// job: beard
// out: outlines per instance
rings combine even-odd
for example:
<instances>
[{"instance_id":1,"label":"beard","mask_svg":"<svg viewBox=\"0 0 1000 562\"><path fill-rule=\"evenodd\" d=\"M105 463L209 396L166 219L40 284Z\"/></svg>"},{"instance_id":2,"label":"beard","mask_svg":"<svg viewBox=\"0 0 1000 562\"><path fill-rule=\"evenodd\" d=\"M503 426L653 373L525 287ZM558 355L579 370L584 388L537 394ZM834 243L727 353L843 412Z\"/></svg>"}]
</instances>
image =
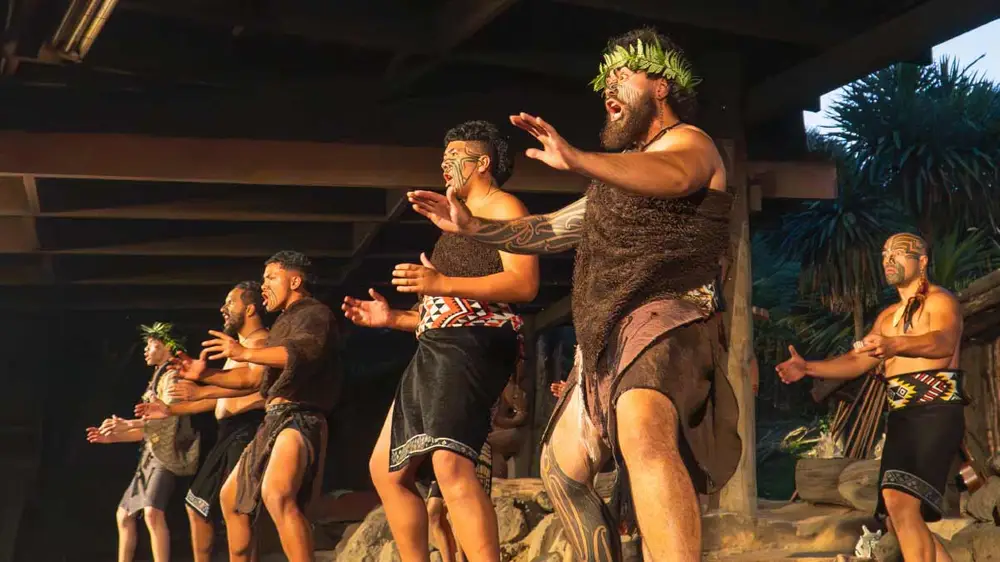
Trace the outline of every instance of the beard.
<instances>
[{"instance_id":1,"label":"beard","mask_svg":"<svg viewBox=\"0 0 1000 562\"><path fill-rule=\"evenodd\" d=\"M601 134L601 144L604 149L615 152L623 150L637 143L648 133L656 113L655 103L651 95L642 95L634 104L627 104L618 100L622 106L622 115L619 119L612 121L610 114L606 114L606 121Z\"/></svg>"},{"instance_id":2,"label":"beard","mask_svg":"<svg viewBox=\"0 0 1000 562\"><path fill-rule=\"evenodd\" d=\"M235 337L238 335L244 324L244 319L242 315L238 316L230 316L230 319L225 324L223 328L223 332L231 337Z\"/></svg>"},{"instance_id":3,"label":"beard","mask_svg":"<svg viewBox=\"0 0 1000 562\"><path fill-rule=\"evenodd\" d=\"M905 280L905 272L901 269L896 269L890 272L889 271L885 272L885 278L887 283L892 286L897 286L903 284Z\"/></svg>"}]
</instances>

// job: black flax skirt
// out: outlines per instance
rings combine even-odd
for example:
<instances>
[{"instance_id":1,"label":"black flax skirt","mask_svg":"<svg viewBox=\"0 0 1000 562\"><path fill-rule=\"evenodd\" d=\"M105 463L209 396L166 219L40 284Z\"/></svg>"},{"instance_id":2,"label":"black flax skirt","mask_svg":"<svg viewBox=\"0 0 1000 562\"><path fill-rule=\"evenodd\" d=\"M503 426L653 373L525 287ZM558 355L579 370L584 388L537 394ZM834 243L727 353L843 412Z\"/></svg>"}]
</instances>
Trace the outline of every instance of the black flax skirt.
<instances>
[{"instance_id":1,"label":"black flax skirt","mask_svg":"<svg viewBox=\"0 0 1000 562\"><path fill-rule=\"evenodd\" d=\"M441 449L452 451L476 463L491 427L491 411L515 369L519 351L517 334L510 326L498 327L473 326L430 329L420 336L416 353L404 372L397 388L392 417L389 471L398 471L412 460ZM422 463L419 478L425 481L431 480L430 463Z\"/></svg>"}]
</instances>

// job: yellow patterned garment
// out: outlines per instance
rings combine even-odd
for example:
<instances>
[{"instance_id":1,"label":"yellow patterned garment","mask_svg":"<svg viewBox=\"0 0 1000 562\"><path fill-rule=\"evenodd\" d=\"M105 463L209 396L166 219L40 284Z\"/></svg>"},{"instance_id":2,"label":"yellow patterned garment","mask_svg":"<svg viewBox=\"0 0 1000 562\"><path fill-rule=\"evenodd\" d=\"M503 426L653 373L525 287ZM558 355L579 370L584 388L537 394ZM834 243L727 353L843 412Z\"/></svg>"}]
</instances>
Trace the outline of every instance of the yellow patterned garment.
<instances>
[{"instance_id":1,"label":"yellow patterned garment","mask_svg":"<svg viewBox=\"0 0 1000 562\"><path fill-rule=\"evenodd\" d=\"M893 411L925 404L966 403L966 399L963 386L963 373L959 370L932 370L919 372L902 374L886 378L889 408Z\"/></svg>"}]
</instances>

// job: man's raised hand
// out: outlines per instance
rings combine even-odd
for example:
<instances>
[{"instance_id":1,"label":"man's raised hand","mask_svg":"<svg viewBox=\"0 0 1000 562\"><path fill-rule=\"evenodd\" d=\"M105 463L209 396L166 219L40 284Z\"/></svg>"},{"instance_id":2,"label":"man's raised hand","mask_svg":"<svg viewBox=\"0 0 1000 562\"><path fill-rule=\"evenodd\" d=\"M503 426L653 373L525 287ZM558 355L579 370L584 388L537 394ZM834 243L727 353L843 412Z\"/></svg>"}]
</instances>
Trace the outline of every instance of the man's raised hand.
<instances>
[{"instance_id":1,"label":"man's raised hand","mask_svg":"<svg viewBox=\"0 0 1000 562\"><path fill-rule=\"evenodd\" d=\"M365 301L346 296L341 308L347 318L355 324L363 327L378 328L388 327L391 319L391 309L386 299L371 287L368 292L373 300Z\"/></svg>"},{"instance_id":2,"label":"man's raised hand","mask_svg":"<svg viewBox=\"0 0 1000 562\"><path fill-rule=\"evenodd\" d=\"M570 170L573 166L576 159L581 152L571 145L549 124L539 117L533 116L523 112L509 117L512 124L528 132L538 140L543 146L542 150L533 148L526 151L525 155L530 158L538 160L555 169L562 170Z\"/></svg>"},{"instance_id":3,"label":"man's raised hand","mask_svg":"<svg viewBox=\"0 0 1000 562\"><path fill-rule=\"evenodd\" d=\"M178 353L171 362L171 366L175 371L178 378L193 381L198 381L207 369L207 350L202 350L198 359L194 359L182 352Z\"/></svg>"},{"instance_id":4,"label":"man's raised hand","mask_svg":"<svg viewBox=\"0 0 1000 562\"><path fill-rule=\"evenodd\" d=\"M160 400L153 400L155 401L137 404L134 409L135 415L144 420L168 418L171 414L168 406Z\"/></svg>"},{"instance_id":5,"label":"man's raised hand","mask_svg":"<svg viewBox=\"0 0 1000 562\"><path fill-rule=\"evenodd\" d=\"M416 212L428 218L432 223L443 231L451 233L469 234L474 229L475 219L466 205L459 198L454 188L448 188L445 195L431 191L417 190L408 192L407 197Z\"/></svg>"},{"instance_id":6,"label":"man's raised hand","mask_svg":"<svg viewBox=\"0 0 1000 562\"><path fill-rule=\"evenodd\" d=\"M784 383L788 384L799 381L806 376L806 362L797 352L793 346L789 345L788 349L791 355L789 359L776 366L777 374Z\"/></svg>"}]
</instances>

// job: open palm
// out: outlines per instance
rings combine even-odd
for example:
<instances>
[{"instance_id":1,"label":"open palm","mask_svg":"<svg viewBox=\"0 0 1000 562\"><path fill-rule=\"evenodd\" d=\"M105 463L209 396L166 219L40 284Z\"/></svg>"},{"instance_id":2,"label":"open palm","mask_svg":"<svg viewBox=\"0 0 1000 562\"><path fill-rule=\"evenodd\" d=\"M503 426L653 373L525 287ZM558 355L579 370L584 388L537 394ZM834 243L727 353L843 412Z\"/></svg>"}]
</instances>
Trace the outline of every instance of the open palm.
<instances>
[{"instance_id":1,"label":"open palm","mask_svg":"<svg viewBox=\"0 0 1000 562\"><path fill-rule=\"evenodd\" d=\"M449 188L444 195L431 191L419 190L408 192L407 196L415 211L429 219L436 226L444 232L466 234L472 230L474 219L470 210L459 198L454 188Z\"/></svg>"},{"instance_id":2,"label":"open palm","mask_svg":"<svg viewBox=\"0 0 1000 562\"><path fill-rule=\"evenodd\" d=\"M345 316L355 324L363 327L380 328L388 326L391 314L391 309L386 299L373 289L369 289L369 294L373 300L365 301L346 296L342 308Z\"/></svg>"},{"instance_id":3,"label":"open palm","mask_svg":"<svg viewBox=\"0 0 1000 562\"><path fill-rule=\"evenodd\" d=\"M553 127L542 119L523 112L509 117L512 124L526 131L536 138L543 146L543 150L533 149L528 149L525 154L529 158L540 160L552 168L560 170L570 170L573 160L579 151L562 138Z\"/></svg>"}]
</instances>

